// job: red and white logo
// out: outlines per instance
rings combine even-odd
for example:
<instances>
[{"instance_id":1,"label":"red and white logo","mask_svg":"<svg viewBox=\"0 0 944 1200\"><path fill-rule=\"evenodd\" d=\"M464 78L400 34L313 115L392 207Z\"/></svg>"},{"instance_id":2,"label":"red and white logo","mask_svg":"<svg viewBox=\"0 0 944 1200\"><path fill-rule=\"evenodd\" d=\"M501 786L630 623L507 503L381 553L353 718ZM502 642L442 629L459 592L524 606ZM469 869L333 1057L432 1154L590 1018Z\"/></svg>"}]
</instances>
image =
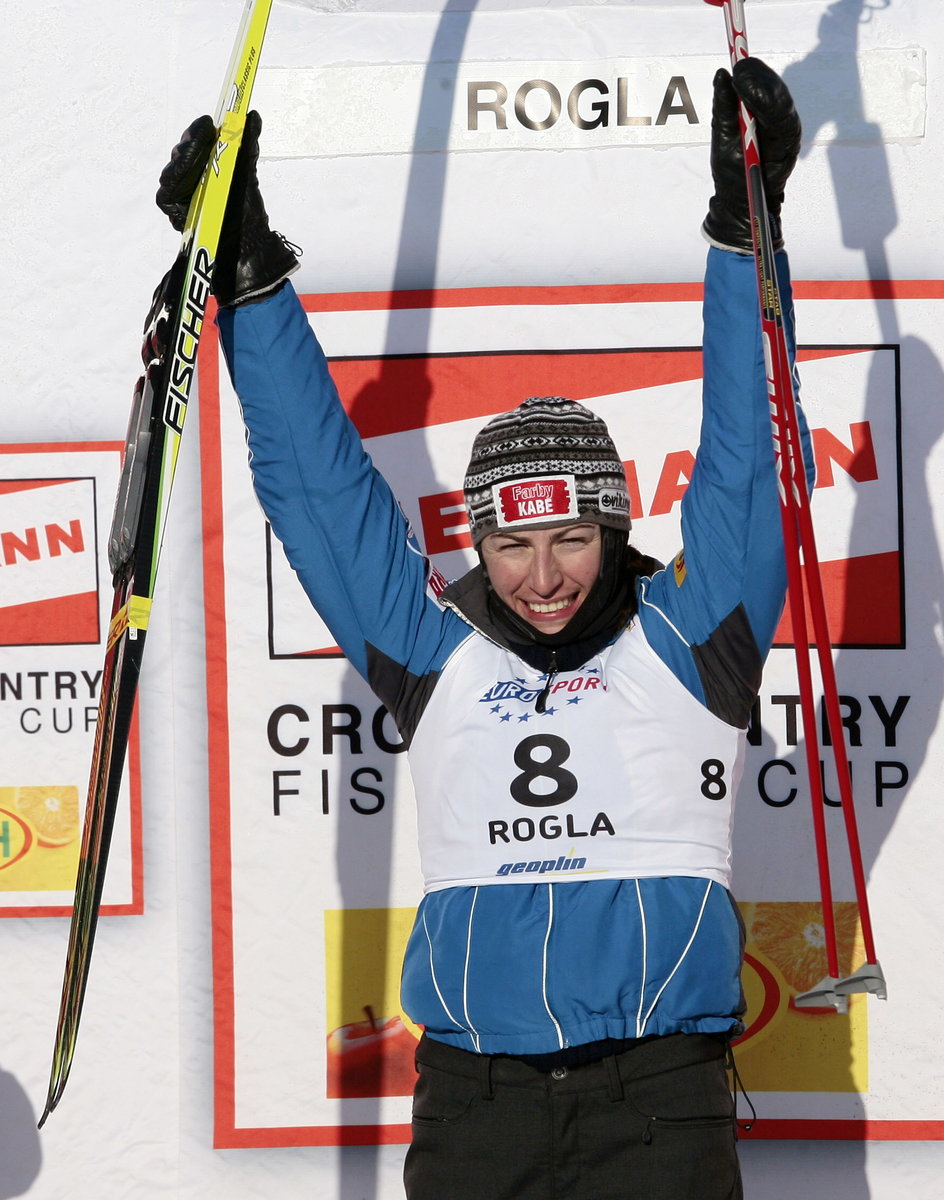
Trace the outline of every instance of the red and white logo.
<instances>
[{"instance_id":1,"label":"red and white logo","mask_svg":"<svg viewBox=\"0 0 944 1200\"><path fill-rule=\"evenodd\" d=\"M90 478L0 480L0 645L86 644L99 642L99 623L95 529L95 480Z\"/></svg>"},{"instance_id":2,"label":"red and white logo","mask_svg":"<svg viewBox=\"0 0 944 1200\"><path fill-rule=\"evenodd\" d=\"M579 516L574 475L556 476L517 480L494 486L492 490L499 527L517 526L527 524L568 521Z\"/></svg>"}]
</instances>

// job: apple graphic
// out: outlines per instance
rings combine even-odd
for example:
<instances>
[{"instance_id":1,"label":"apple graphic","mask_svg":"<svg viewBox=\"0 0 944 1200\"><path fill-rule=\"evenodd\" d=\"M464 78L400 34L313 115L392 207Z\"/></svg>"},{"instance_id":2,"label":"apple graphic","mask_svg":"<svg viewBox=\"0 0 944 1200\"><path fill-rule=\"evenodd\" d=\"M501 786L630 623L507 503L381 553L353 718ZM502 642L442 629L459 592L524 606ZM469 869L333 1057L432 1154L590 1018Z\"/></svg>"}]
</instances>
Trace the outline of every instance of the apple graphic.
<instances>
[{"instance_id":1,"label":"apple graphic","mask_svg":"<svg viewBox=\"0 0 944 1200\"><path fill-rule=\"evenodd\" d=\"M400 1017L376 1018L371 1006L364 1006L366 1019L341 1026L327 1036L327 1098L344 1098L412 1095L416 1076L414 1060L417 1041Z\"/></svg>"}]
</instances>

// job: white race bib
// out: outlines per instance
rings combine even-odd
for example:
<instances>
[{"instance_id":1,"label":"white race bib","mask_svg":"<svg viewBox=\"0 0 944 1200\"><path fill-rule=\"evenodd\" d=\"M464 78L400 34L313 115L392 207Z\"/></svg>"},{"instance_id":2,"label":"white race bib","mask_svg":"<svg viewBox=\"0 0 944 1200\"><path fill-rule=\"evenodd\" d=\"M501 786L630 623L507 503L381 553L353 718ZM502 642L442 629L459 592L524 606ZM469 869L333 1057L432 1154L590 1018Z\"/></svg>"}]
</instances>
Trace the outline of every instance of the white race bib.
<instances>
[{"instance_id":1,"label":"white race bib","mask_svg":"<svg viewBox=\"0 0 944 1200\"><path fill-rule=\"evenodd\" d=\"M618 640L579 670L554 676L543 715L534 706L546 680L511 653L477 634L468 638L448 661L412 741L410 761L417 801L420 854L427 892L457 885L657 876L697 876L729 886L733 803L743 757L744 732L722 722L697 701L651 649L637 620Z\"/></svg>"}]
</instances>

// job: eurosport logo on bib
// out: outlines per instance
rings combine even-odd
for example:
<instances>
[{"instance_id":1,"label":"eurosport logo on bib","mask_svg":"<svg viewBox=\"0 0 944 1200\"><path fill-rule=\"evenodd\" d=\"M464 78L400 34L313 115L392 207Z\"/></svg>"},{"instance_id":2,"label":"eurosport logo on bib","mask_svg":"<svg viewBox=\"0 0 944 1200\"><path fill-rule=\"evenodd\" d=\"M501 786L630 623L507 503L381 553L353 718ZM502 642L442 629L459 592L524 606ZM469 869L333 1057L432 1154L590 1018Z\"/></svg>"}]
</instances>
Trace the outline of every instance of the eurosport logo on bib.
<instances>
[{"instance_id":1,"label":"eurosport logo on bib","mask_svg":"<svg viewBox=\"0 0 944 1200\"><path fill-rule=\"evenodd\" d=\"M100 640L96 543L96 481L92 478L51 478L43 479L0 479L0 645L33 645L97 644Z\"/></svg>"},{"instance_id":2,"label":"eurosport logo on bib","mask_svg":"<svg viewBox=\"0 0 944 1200\"><path fill-rule=\"evenodd\" d=\"M479 699L479 703L488 705L490 714L500 723L514 722L521 725L536 717L543 724L559 712L564 705L577 706L598 691L603 692L607 690L599 668L587 667L580 673L557 676L549 683L547 707L539 714L533 710L534 703L548 682L548 676L543 674L536 686L521 678L496 681Z\"/></svg>"}]
</instances>

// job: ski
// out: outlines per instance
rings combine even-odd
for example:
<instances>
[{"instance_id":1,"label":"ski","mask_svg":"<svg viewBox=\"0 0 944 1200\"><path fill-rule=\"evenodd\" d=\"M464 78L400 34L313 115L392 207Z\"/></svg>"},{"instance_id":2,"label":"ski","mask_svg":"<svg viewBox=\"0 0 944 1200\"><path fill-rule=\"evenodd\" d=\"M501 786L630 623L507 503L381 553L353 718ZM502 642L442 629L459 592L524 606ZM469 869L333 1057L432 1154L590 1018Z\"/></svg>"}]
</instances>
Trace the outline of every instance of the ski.
<instances>
[{"instance_id":1,"label":"ski","mask_svg":"<svg viewBox=\"0 0 944 1200\"><path fill-rule=\"evenodd\" d=\"M142 353L145 371L135 387L108 549L114 596L106 647L82 838L52 1067L42 1125L61 1099L70 1072L86 988L109 851L179 446L195 375L198 348L211 287L213 265L272 0L247 0L214 118L218 142L190 205L176 261L156 290L145 325Z\"/></svg>"}]
</instances>

